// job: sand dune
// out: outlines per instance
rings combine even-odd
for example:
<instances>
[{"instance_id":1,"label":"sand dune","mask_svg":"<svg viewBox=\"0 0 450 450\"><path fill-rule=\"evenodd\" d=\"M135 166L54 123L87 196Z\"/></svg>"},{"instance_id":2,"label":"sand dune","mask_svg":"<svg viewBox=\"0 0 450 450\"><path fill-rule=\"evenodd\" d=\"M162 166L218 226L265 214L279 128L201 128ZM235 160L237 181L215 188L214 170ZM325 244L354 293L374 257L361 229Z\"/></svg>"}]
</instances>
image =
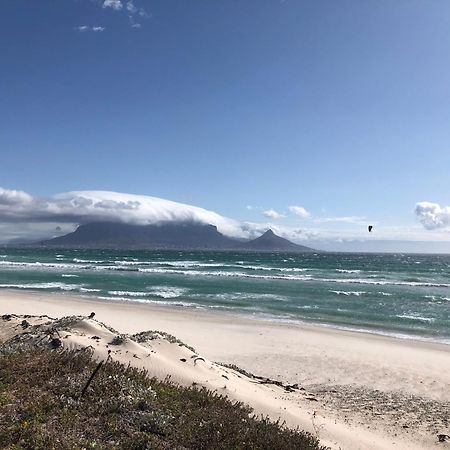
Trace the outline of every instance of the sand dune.
<instances>
[{"instance_id":1,"label":"sand dune","mask_svg":"<svg viewBox=\"0 0 450 450\"><path fill-rule=\"evenodd\" d=\"M103 360L107 357L148 371L149 375L162 379L169 377L172 381L187 386L202 386L248 404L258 413L286 421L288 426L297 426L318 435L323 443L335 448L356 449L382 449L391 448L410 449L441 448L450 444L437 442L437 434L449 434L449 379L450 358L447 346L406 342L351 333L340 333L315 327L297 329L224 316L196 314L191 312L152 308L131 304L116 304L53 296L41 297L29 294L3 293L0 297L0 314L18 314L0 321L0 341L23 340L40 345L51 345L54 338L65 348L92 348L96 357ZM210 359L234 363L263 376L255 378L216 363ZM171 332L197 348L198 353L165 333L118 334L159 329ZM24 312L59 317L83 312L83 316L60 319L21 316ZM91 310L96 311L95 320L86 317ZM285 375L283 383L279 382L278 374ZM23 328L22 320L29 322L29 327ZM273 383L263 377L278 379Z\"/></svg>"}]
</instances>

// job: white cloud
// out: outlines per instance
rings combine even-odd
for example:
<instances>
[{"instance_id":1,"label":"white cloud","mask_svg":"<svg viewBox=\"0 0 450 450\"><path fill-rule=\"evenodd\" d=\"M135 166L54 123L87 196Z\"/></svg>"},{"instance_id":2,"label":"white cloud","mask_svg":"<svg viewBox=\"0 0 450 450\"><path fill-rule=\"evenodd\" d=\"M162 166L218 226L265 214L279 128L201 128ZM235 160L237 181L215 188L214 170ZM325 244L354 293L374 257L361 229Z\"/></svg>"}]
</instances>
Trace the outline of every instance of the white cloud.
<instances>
[{"instance_id":1,"label":"white cloud","mask_svg":"<svg viewBox=\"0 0 450 450\"><path fill-rule=\"evenodd\" d=\"M450 226L450 206L441 206L437 203L427 202L425 201L417 203L414 211L416 215L419 219L423 226L428 230L432 230L445 228Z\"/></svg>"},{"instance_id":2,"label":"white cloud","mask_svg":"<svg viewBox=\"0 0 450 450\"><path fill-rule=\"evenodd\" d=\"M77 31L82 32L91 32L89 31L96 32L103 32L105 29L105 27L97 26L90 27L90 26L83 25L75 28Z\"/></svg>"},{"instance_id":3,"label":"white cloud","mask_svg":"<svg viewBox=\"0 0 450 450\"><path fill-rule=\"evenodd\" d=\"M290 206L289 209L290 212L294 214L303 219L310 217L310 213L303 207L299 206Z\"/></svg>"},{"instance_id":4,"label":"white cloud","mask_svg":"<svg viewBox=\"0 0 450 450\"><path fill-rule=\"evenodd\" d=\"M33 201L33 197L24 191L14 190L5 189L0 187L0 208L5 207L13 207L17 205L25 205L29 204Z\"/></svg>"},{"instance_id":5,"label":"white cloud","mask_svg":"<svg viewBox=\"0 0 450 450\"><path fill-rule=\"evenodd\" d=\"M192 222L216 225L220 232L230 236L247 237L239 222L202 208L159 198L142 195L136 195L105 191L78 191L59 194L49 198L41 198L33 197L25 192L5 189L0 189L0 222L40 222L85 223L95 221L111 221L143 225L167 222Z\"/></svg>"},{"instance_id":6,"label":"white cloud","mask_svg":"<svg viewBox=\"0 0 450 450\"><path fill-rule=\"evenodd\" d=\"M275 219L279 219L285 217L285 216L272 209L268 209L270 210L263 211L263 215L268 218Z\"/></svg>"},{"instance_id":7,"label":"white cloud","mask_svg":"<svg viewBox=\"0 0 450 450\"><path fill-rule=\"evenodd\" d=\"M138 12L138 8L136 7L132 1L128 1L126 7L127 11L133 14L137 13Z\"/></svg>"},{"instance_id":8,"label":"white cloud","mask_svg":"<svg viewBox=\"0 0 450 450\"><path fill-rule=\"evenodd\" d=\"M103 4L103 8L107 8L109 7L117 11L122 9L123 7L121 0L104 0Z\"/></svg>"}]
</instances>

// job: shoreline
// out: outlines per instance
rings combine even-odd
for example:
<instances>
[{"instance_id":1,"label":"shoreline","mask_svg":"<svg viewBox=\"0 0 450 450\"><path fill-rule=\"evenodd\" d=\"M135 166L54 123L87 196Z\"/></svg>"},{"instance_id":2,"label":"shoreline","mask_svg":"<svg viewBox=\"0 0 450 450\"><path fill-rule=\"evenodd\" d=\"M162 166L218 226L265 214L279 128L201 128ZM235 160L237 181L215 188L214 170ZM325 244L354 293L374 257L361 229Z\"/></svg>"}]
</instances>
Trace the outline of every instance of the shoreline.
<instances>
[{"instance_id":1,"label":"shoreline","mask_svg":"<svg viewBox=\"0 0 450 450\"><path fill-rule=\"evenodd\" d=\"M208 309L201 307L194 307L179 305L160 304L160 302L142 302L131 298L127 300L121 298L116 300L106 299L88 295L79 295L68 292L50 292L28 289L10 289L0 288L0 314L3 309L2 302L6 297L12 297L18 299L29 297L42 302L47 306L51 304L59 310L62 305L58 301L68 301L80 305L97 305L101 308L111 306L121 309L141 309L145 311L159 313L165 315L182 315L193 316L209 321L216 321L231 320L243 325L248 324L282 328L288 330L294 330L316 332L320 334L339 335L345 335L356 338L360 337L382 342L394 342L415 345L423 345L428 348L438 348L446 351L450 350L450 340L434 339L429 337L387 332L380 330L371 330L363 328L355 328L324 323L314 323L306 321L286 319L266 318L257 315L253 316L223 309Z\"/></svg>"},{"instance_id":2,"label":"shoreline","mask_svg":"<svg viewBox=\"0 0 450 450\"><path fill-rule=\"evenodd\" d=\"M332 330L339 332L364 335L397 340L450 346L450 337L442 338L436 338L429 336L418 335L377 329L371 329L362 327L318 322L311 322L306 320L286 319L273 317L265 317L262 315L252 315L230 310L208 308L200 306L188 306L181 304L167 304L170 302L156 301L140 301L130 297L129 299L122 297L115 299L112 297L104 298L91 295L73 294L69 291L61 292L51 292L43 290L23 289L16 289L0 288L0 298L6 293L13 295L23 295L53 297L62 299L67 298L73 301L83 301L101 304L116 304L131 305L164 311L177 313L182 312L216 316L232 317L242 321L260 322L266 324L271 324L289 327L297 327L301 329L310 329Z\"/></svg>"},{"instance_id":3,"label":"shoreline","mask_svg":"<svg viewBox=\"0 0 450 450\"><path fill-rule=\"evenodd\" d=\"M428 449L438 445L436 438L437 433L450 434L450 352L447 344L400 339L372 334L340 330L308 324L283 324L240 317L222 312L193 310L131 302L116 302L58 294L35 292L0 291L0 314L17 314L46 315L59 318L70 315L88 315L95 311L95 318L122 333L131 334L148 330L160 330L174 335L210 361L233 364L250 373L292 385L297 384L308 392L308 399L292 396L283 399L288 412L279 414L291 426L298 426L316 433L332 448L369 449L397 448L402 449ZM324 429L316 430L315 417ZM254 402L255 410L264 413L271 409L258 410L258 404ZM246 401L250 403L255 399L247 397Z\"/></svg>"}]
</instances>

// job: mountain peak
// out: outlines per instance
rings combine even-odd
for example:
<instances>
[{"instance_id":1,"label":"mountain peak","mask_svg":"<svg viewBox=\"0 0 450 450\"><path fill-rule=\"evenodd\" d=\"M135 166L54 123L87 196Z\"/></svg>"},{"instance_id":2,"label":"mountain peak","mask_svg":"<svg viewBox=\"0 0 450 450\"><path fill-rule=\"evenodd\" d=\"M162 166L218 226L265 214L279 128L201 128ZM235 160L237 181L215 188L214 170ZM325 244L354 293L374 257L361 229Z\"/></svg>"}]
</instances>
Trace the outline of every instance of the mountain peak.
<instances>
[{"instance_id":1,"label":"mountain peak","mask_svg":"<svg viewBox=\"0 0 450 450\"><path fill-rule=\"evenodd\" d=\"M107 222L94 222L79 226L74 232L46 241L41 241L41 245L52 247L77 248L103 248L126 249L174 249L181 250L185 249L210 250L233 250L274 252L281 251L304 252L313 250L306 247L295 244L277 235L270 229L256 239L249 241L242 241L228 237L220 233L215 225L208 225L196 223L168 223L156 225L137 225Z\"/></svg>"}]
</instances>

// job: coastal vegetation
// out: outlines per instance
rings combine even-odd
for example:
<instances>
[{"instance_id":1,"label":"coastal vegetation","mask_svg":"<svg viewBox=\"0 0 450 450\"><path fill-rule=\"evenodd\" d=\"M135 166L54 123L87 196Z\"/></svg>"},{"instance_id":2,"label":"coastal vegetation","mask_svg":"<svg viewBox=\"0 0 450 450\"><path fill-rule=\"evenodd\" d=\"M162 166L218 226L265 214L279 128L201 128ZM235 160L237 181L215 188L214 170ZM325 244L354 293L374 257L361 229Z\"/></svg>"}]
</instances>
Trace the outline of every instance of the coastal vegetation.
<instances>
[{"instance_id":1,"label":"coastal vegetation","mask_svg":"<svg viewBox=\"0 0 450 450\"><path fill-rule=\"evenodd\" d=\"M4 346L0 351L0 447L12 449L193 449L271 449L325 450L314 436L303 431L290 429L277 422L252 415L251 408L205 389L181 387L167 380L163 381L149 378L147 372L109 360L104 363L82 395L83 389L98 366L89 350L53 350L20 346Z\"/></svg>"}]
</instances>

